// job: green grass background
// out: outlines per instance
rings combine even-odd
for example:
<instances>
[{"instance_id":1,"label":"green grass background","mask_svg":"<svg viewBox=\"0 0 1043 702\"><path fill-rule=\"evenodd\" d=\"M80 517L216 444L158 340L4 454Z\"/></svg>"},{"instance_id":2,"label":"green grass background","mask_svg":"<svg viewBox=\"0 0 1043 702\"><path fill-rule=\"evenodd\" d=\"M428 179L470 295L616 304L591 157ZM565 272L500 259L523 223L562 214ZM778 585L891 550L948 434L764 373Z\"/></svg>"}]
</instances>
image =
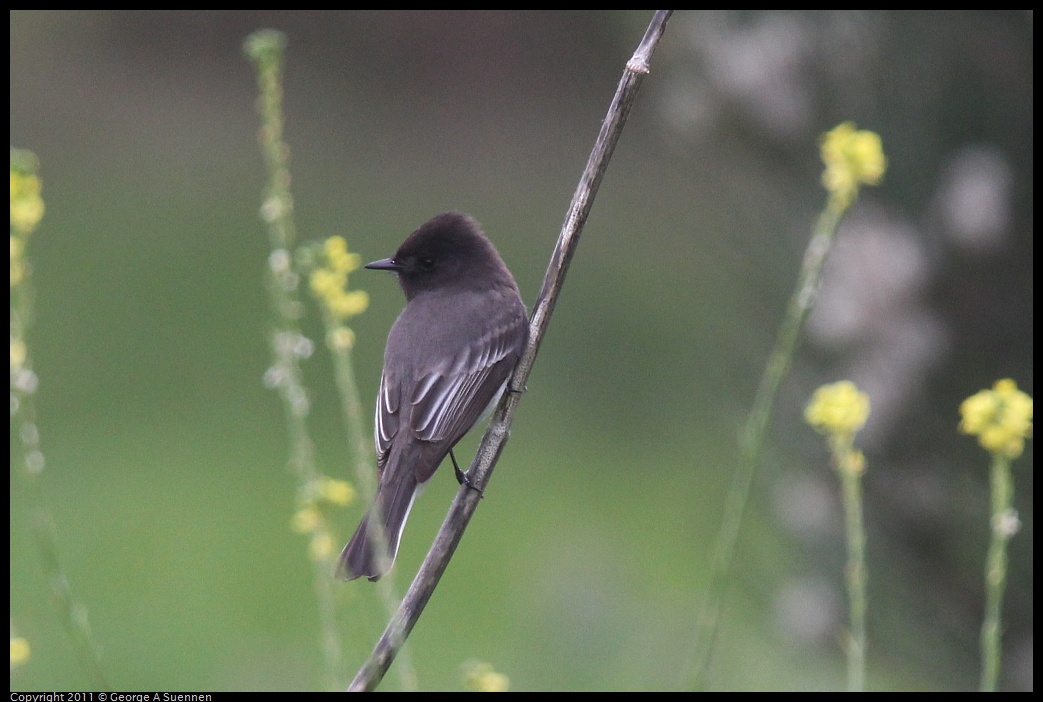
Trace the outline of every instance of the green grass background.
<instances>
[{"instance_id":1,"label":"green grass background","mask_svg":"<svg viewBox=\"0 0 1043 702\"><path fill-rule=\"evenodd\" d=\"M457 553L409 642L422 689L459 689L465 660L487 660L519 690L675 689L686 684L712 540L738 453L736 441L823 195L817 136L846 118L881 133L890 164L884 183L859 201L915 228L932 265L920 295L946 332L936 358L867 449L870 689L969 689L975 687L987 505L987 456L955 431L959 400L1007 375L1032 392L1032 15L1019 13L681 13L672 20L598 197L497 472ZM285 102L298 230L305 241L341 234L366 261L388 256L419 223L447 208L471 212L494 240L532 305L568 203L622 70L651 13L11 12L11 144L39 154L47 213L30 246L38 315L31 333L46 472L44 483L70 585L87 610L110 682L119 689L321 689L324 678L305 541L289 529L294 492L281 406L260 380L269 362L264 275L267 245L258 210L265 177L256 140L255 79L240 47L249 32L268 26L287 32ZM711 689L841 689L844 685L843 545L835 484L821 440L798 419L813 388L842 377L857 349L839 353L807 344L797 359L744 529L708 684ZM32 660L11 673L12 691L89 688L53 610L12 472L11 624L32 646ZM999 150L1010 167L1009 219L999 246L971 256L938 236L936 193L955 152L981 143ZM800 45L795 72L806 110L790 121L765 119L742 94L725 91L705 47L740 47L752 38L771 49ZM1015 468L1023 532L1013 539L1005 624L1005 689L1032 688L1032 448ZM371 309L354 321L358 381L367 403L375 393L385 335L403 301L392 278L362 270L351 281L371 293ZM335 477L351 478L328 360L321 351L305 364L321 467ZM437 475L414 510L395 569L401 589L411 580L457 487L449 471ZM387 620L372 585L338 584L349 677L369 652ZM824 530L802 534L781 516L794 492L825 511ZM345 540L362 512L357 502L338 524ZM787 85L784 72L751 94ZM381 689L401 686L393 668ZM314 314L305 331L320 338Z\"/></svg>"}]
</instances>

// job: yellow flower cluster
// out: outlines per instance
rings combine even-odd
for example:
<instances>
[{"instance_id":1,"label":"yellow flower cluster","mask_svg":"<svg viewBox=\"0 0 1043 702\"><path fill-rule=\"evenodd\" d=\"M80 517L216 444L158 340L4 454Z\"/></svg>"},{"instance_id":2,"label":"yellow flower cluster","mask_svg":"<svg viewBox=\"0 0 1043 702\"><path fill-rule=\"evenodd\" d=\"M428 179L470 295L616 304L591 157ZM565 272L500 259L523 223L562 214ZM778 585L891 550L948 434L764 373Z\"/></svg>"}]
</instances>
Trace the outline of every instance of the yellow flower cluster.
<instances>
[{"instance_id":1,"label":"yellow flower cluster","mask_svg":"<svg viewBox=\"0 0 1043 702\"><path fill-rule=\"evenodd\" d=\"M821 156L826 167L822 177L824 187L831 193L830 203L833 208L842 211L847 209L856 199L860 184L877 185L887 169L880 136L872 131L858 131L853 122L844 122L822 136Z\"/></svg>"},{"instance_id":2,"label":"yellow flower cluster","mask_svg":"<svg viewBox=\"0 0 1043 702\"><path fill-rule=\"evenodd\" d=\"M806 421L819 432L849 439L867 422L870 411L869 395L858 390L857 386L851 381L840 381L817 388L805 410L804 416Z\"/></svg>"},{"instance_id":3,"label":"yellow flower cluster","mask_svg":"<svg viewBox=\"0 0 1043 702\"><path fill-rule=\"evenodd\" d=\"M309 551L311 558L318 561L325 560L332 555L336 544L329 530L321 508L322 503L345 507L355 499L355 489L349 482L324 476L308 488L302 501L302 505L293 516L291 523L293 532L310 535Z\"/></svg>"},{"instance_id":4,"label":"yellow flower cluster","mask_svg":"<svg viewBox=\"0 0 1043 702\"><path fill-rule=\"evenodd\" d=\"M322 499L332 504L339 506L347 506L354 500L355 494L355 490L349 482L342 480L327 478L323 480L319 493Z\"/></svg>"},{"instance_id":5,"label":"yellow flower cluster","mask_svg":"<svg viewBox=\"0 0 1043 702\"><path fill-rule=\"evenodd\" d=\"M10 664L12 668L25 663L29 660L31 653L31 646L26 638L12 635L10 639Z\"/></svg>"},{"instance_id":6,"label":"yellow flower cluster","mask_svg":"<svg viewBox=\"0 0 1043 702\"><path fill-rule=\"evenodd\" d=\"M369 301L368 294L364 291L347 289L348 275L362 266L359 256L348 251L345 240L337 235L326 240L323 247L324 264L311 272L310 285L312 291L335 319L342 322L365 311Z\"/></svg>"},{"instance_id":7,"label":"yellow flower cluster","mask_svg":"<svg viewBox=\"0 0 1043 702\"><path fill-rule=\"evenodd\" d=\"M40 179L35 175L26 173L12 168L10 172L11 186L11 206L10 215L11 227L24 234L31 232L38 224L44 213L44 204L41 195L42 185Z\"/></svg>"},{"instance_id":8,"label":"yellow flower cluster","mask_svg":"<svg viewBox=\"0 0 1043 702\"><path fill-rule=\"evenodd\" d=\"M25 264L23 256L28 235L36 228L44 213L44 204L41 195L42 184L37 176L12 166L10 173L11 188L10 213L11 228L10 243L10 285L13 289L25 278Z\"/></svg>"},{"instance_id":9,"label":"yellow flower cluster","mask_svg":"<svg viewBox=\"0 0 1043 702\"><path fill-rule=\"evenodd\" d=\"M995 455L1013 459L1019 457L1023 451L1025 438L1031 437L1033 405L1032 398L1018 389L1016 383L1010 379L1001 379L996 382L990 390L983 390L963 401L960 406L961 421L959 426L960 432L977 436L981 446Z\"/></svg>"},{"instance_id":10,"label":"yellow flower cluster","mask_svg":"<svg viewBox=\"0 0 1043 702\"><path fill-rule=\"evenodd\" d=\"M496 671L491 664L480 662L472 662L465 665L464 683L469 690L477 692L507 692L509 688L509 677Z\"/></svg>"},{"instance_id":11,"label":"yellow flower cluster","mask_svg":"<svg viewBox=\"0 0 1043 702\"><path fill-rule=\"evenodd\" d=\"M24 278L25 272L24 262L22 256L24 249L24 240L19 236L12 234L10 238L10 285L12 289L19 284Z\"/></svg>"}]
</instances>

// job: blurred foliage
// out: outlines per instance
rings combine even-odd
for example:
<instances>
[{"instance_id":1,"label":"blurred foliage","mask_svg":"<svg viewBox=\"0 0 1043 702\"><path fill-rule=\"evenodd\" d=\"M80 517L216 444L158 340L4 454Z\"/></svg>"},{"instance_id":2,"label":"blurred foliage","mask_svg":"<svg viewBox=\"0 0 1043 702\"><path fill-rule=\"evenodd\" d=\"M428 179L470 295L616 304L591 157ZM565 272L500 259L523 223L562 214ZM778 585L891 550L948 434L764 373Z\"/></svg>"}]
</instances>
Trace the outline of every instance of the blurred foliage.
<instances>
[{"instance_id":1,"label":"blurred foliage","mask_svg":"<svg viewBox=\"0 0 1043 702\"><path fill-rule=\"evenodd\" d=\"M824 204L817 144L821 133L846 119L881 135L889 162L883 183L860 196L843 226L770 440L707 681L713 689L839 689L844 685L842 516L825 449L800 419L805 398L820 384L849 377L872 398L873 413L859 439L873 470L864 477L869 584L867 689L970 689L977 684L982 564L988 540L988 475L973 440L956 433L960 400L1002 376L1032 394L1032 13L998 12L680 12L672 20L604 182L494 480L445 577L410 640L422 689L463 689L461 665L478 659L509 679L511 690L673 689L686 679L707 557L738 451L736 429L748 408L817 212ZM339 235L366 261L384 257L419 223L448 208L471 212L494 240L532 304L568 202L620 73L649 20L648 12L11 12L11 144L33 150L46 167L47 213L32 243L36 319L31 335L47 470L42 479L71 585L87 607L109 680L120 689L317 689L323 682L319 632L303 539L289 528L295 497L281 407L261 383L268 361L264 231L257 212L264 175L256 144L255 81L239 49L246 34L269 25L288 35L285 99L298 232L303 242ZM11 689L75 689L88 684L56 618L16 492L11 490L11 616L33 653L12 675ZM1010 543L1001 689L1032 689L1032 444L1016 467L1015 505L1024 528ZM370 296L370 310L352 321L356 367L364 399L375 395L385 335L403 300L392 280L361 271L351 281ZM304 367L321 470L349 478L329 358L317 352ZM457 486L448 471L435 477L414 510L396 569L404 582L414 573ZM367 582L338 586L349 665L363 661L383 627L385 613ZM362 511L357 502L338 525L345 539ZM304 332L319 339L318 313L311 314Z\"/></svg>"}]
</instances>

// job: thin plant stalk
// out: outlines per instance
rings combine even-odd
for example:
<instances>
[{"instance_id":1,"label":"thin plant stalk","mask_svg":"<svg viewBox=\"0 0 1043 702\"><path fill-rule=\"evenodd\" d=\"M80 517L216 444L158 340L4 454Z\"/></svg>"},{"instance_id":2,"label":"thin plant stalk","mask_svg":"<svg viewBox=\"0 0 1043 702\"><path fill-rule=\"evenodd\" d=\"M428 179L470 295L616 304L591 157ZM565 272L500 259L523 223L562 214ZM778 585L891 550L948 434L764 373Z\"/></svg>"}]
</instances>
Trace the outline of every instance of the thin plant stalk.
<instances>
[{"instance_id":1,"label":"thin plant stalk","mask_svg":"<svg viewBox=\"0 0 1043 702\"><path fill-rule=\"evenodd\" d=\"M849 602L850 626L847 643L848 673L848 691L859 692L864 690L865 682L867 637L866 628L867 597L866 592L867 575L865 563L865 536L861 485L862 469L839 467L842 487L848 557L845 574ZM856 460L849 455L843 456L838 455L836 461L849 461Z\"/></svg>"},{"instance_id":2,"label":"thin plant stalk","mask_svg":"<svg viewBox=\"0 0 1043 702\"><path fill-rule=\"evenodd\" d=\"M363 407L354 370L350 345L329 343L334 367L334 374L340 400L343 423L345 427L349 452L355 467L356 479L368 502L372 503L376 488L375 480L376 470L373 460L372 445L363 431ZM377 581L376 588L389 616L394 616L399 600L393 570ZM408 646L404 646L399 656L399 678L405 691L416 691L419 687L419 682ZM338 327L338 321L324 305L323 310L323 322L328 339Z\"/></svg>"},{"instance_id":3,"label":"thin plant stalk","mask_svg":"<svg viewBox=\"0 0 1043 702\"><path fill-rule=\"evenodd\" d=\"M834 468L841 483L848 558L844 571L849 604L850 626L845 643L848 665L848 691L863 692L865 684L866 652L867 571L865 563L865 541L861 481L866 468L865 455L854 447L854 437L864 426L869 417L871 406L868 394L860 391L852 381L843 380L822 386L816 390L804 411L804 418L816 431L827 436Z\"/></svg>"},{"instance_id":4,"label":"thin plant stalk","mask_svg":"<svg viewBox=\"0 0 1043 702\"><path fill-rule=\"evenodd\" d=\"M801 331L819 290L823 266L833 245L843 210L828 204L819 217L804 256L796 288L790 299L774 346L761 378L751 411L740 433L742 457L725 500L721 524L714 543L710 564L710 582L697 623L695 659L693 665L693 687L701 687L716 638L721 610L742 521L747 508L751 486L759 465L765 441L772 423L778 391L790 368Z\"/></svg>"},{"instance_id":5,"label":"thin plant stalk","mask_svg":"<svg viewBox=\"0 0 1043 702\"><path fill-rule=\"evenodd\" d=\"M991 503L991 516L990 543L986 559L985 576L985 610L980 636L980 645L982 665L980 691L993 692L997 690L1001 659L1001 614L1007 574L1007 543L1017 528L1012 522L1013 482L1011 476L1011 460L1006 456L997 452L993 458L990 473Z\"/></svg>"},{"instance_id":6,"label":"thin plant stalk","mask_svg":"<svg viewBox=\"0 0 1043 702\"><path fill-rule=\"evenodd\" d=\"M251 35L243 46L248 56L255 64L259 88L260 142L268 174L261 214L266 224L271 248L266 282L273 319L270 341L273 353L273 363L265 375L266 384L277 390L283 402L291 449L289 464L298 481L298 489L303 495L322 478L317 466L314 443L307 428L309 402L303 382L300 360L312 352L311 342L301 333L299 321L304 309L299 294L299 276L293 268L291 251L296 242L292 197L289 187L288 148L283 139L282 84L282 62L285 40L281 33L265 30ZM342 688L342 644L336 617L336 604L329 562L319 558L308 558L312 566L313 585L318 605L322 647L329 690Z\"/></svg>"},{"instance_id":7,"label":"thin plant stalk","mask_svg":"<svg viewBox=\"0 0 1043 702\"><path fill-rule=\"evenodd\" d=\"M790 368L804 323L814 304L820 285L823 266L832 248L842 215L856 199L861 185L878 185L886 170L887 162L879 135L867 130L858 130L852 122L844 122L822 136L821 155L825 167L821 180L829 195L826 206L818 218L802 263L796 288L789 301L776 341L761 379L752 409L740 434L743 458L740 462L726 500L722 522L715 541L711 559L710 583L697 624L693 676L695 686L702 685L718 629L720 613L742 520L748 504L750 490L773 418L778 391Z\"/></svg>"},{"instance_id":8,"label":"thin plant stalk","mask_svg":"<svg viewBox=\"0 0 1043 702\"><path fill-rule=\"evenodd\" d=\"M990 540L985 569L985 610L980 636L981 660L981 691L993 691L997 689L1001 663L1002 605L1007 576L1007 543L1021 528L1017 513L1013 508L1013 482L1010 464L1023 453L1025 441L1032 435L1033 399L1018 388L1013 378L996 380L991 389L983 390L965 399L960 406L959 432L977 436L979 444L993 455L990 473Z\"/></svg>"},{"instance_id":9,"label":"thin plant stalk","mask_svg":"<svg viewBox=\"0 0 1043 702\"><path fill-rule=\"evenodd\" d=\"M32 152L11 149L12 200L10 328L11 356L11 421L20 454L20 469L16 472L22 488L29 517L28 522L40 555L45 577L50 586L52 596L74 650L98 690L109 690L97 647L92 636L86 607L75 599L68 575L62 563L54 519L43 493L42 480L46 463L42 447L35 399L40 381L34 370L28 332L32 322L35 292L26 244L43 213L43 201L39 196L38 161ZM18 216L25 202L17 202L16 183L31 183L35 186L35 193L27 194L28 204L37 211L24 219Z\"/></svg>"}]
</instances>

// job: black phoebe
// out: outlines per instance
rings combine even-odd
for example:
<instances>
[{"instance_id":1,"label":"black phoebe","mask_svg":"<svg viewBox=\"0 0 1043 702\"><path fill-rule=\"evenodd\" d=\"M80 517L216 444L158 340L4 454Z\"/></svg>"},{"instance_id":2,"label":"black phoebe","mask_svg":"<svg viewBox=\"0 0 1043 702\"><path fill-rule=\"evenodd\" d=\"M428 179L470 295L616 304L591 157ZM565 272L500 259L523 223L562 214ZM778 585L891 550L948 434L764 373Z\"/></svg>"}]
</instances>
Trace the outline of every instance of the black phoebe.
<instances>
[{"instance_id":1,"label":"black phoebe","mask_svg":"<svg viewBox=\"0 0 1043 702\"><path fill-rule=\"evenodd\" d=\"M365 268L394 271L408 301L389 332L376 406L375 437L379 482L373 506L341 553L337 576L349 580L365 576L374 582L392 566L405 522L420 486L430 479L447 454L500 395L528 340L528 320L516 283L493 246L470 216L450 211L430 219L407 238L392 257L368 264Z\"/></svg>"}]
</instances>

